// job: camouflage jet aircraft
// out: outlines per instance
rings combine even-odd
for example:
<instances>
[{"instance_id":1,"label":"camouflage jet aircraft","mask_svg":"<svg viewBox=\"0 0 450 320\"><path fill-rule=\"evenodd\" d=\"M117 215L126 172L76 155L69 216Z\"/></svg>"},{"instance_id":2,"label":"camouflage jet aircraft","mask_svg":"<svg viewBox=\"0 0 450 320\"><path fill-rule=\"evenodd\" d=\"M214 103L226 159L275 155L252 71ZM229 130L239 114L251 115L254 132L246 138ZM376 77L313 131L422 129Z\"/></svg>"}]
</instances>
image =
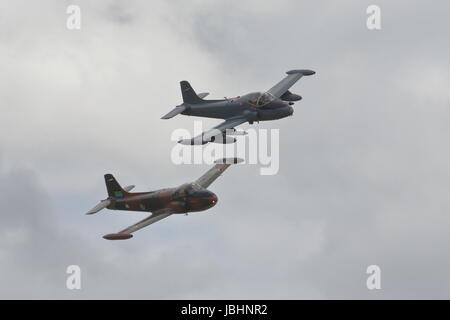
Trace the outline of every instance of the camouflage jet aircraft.
<instances>
[{"instance_id":1,"label":"camouflage jet aircraft","mask_svg":"<svg viewBox=\"0 0 450 320\"><path fill-rule=\"evenodd\" d=\"M194 182L184 184L175 188L168 188L155 191L146 192L130 193L129 191L135 187L133 185L122 188L111 173L104 176L108 194L108 198L104 200L85 214L93 214L105 208L116 210L138 211L145 212L152 212L152 215L137 223L117 233L108 234L103 237L108 240L124 240L133 237L132 233L171 215L176 214L207 210L217 204L218 198L215 194L207 189L231 164L242 162L242 159L234 158L227 158L216 161L216 165Z\"/></svg>"},{"instance_id":2,"label":"camouflage jet aircraft","mask_svg":"<svg viewBox=\"0 0 450 320\"><path fill-rule=\"evenodd\" d=\"M180 140L179 143L191 145L205 144L209 142L224 143L234 143L236 139L229 136L236 135L242 135L247 133L241 131L237 131L234 127L249 121L250 125L254 122L273 120L284 118L292 115L294 110L291 106L294 102L302 99L302 97L289 91L289 88L295 84L302 76L308 76L316 73L311 70L292 70L287 72L287 76L266 92L255 92L229 99L211 100L203 100L209 93L201 93L197 95L193 89L187 81L180 81L183 100L182 104L176 107L161 119L169 119L179 114L211 118L225 119L224 122L194 138Z\"/></svg>"}]
</instances>

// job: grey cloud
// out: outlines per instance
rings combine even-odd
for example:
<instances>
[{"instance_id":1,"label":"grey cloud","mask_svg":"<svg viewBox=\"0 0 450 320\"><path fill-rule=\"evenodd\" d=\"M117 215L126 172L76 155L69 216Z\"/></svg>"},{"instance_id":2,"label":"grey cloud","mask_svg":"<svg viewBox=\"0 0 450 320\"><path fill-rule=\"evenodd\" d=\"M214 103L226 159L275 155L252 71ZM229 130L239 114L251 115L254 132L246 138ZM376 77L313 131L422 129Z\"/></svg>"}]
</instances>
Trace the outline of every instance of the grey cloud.
<instances>
[{"instance_id":1,"label":"grey cloud","mask_svg":"<svg viewBox=\"0 0 450 320\"><path fill-rule=\"evenodd\" d=\"M422 298L449 298L447 243L449 160L448 62L447 51L448 4L419 1L378 2L382 10L382 31L368 31L365 26L365 8L372 2L350 1L345 3L285 1L261 5L260 1L131 2L126 6L118 1L80 2L84 21L80 33L64 30L65 7L56 1L44 1L26 11L19 10L20 4L9 2L0 32L0 95L4 101L0 123L0 146L3 172L0 179L1 297L8 298ZM164 122L158 118L180 101L178 80L189 79L195 88L219 97L268 88L289 69L298 67L316 69L317 75L303 79L291 90L304 96L291 118L269 123L259 123L258 128L280 128L280 172L275 176L260 176L257 166L245 165L231 169L211 187L221 198L213 210L195 215L172 217L138 233L129 243L105 242L100 236L140 220L141 215L105 211L89 218L82 214L104 196L103 173L113 172L123 184L136 184L139 190L157 189L195 179L207 166L175 166L170 163L170 134L176 127L192 128L193 118L181 117ZM80 293L65 290L65 266L79 263L83 273L83 288ZM366 266L377 263L382 269L382 291L366 290Z\"/></svg>"}]
</instances>

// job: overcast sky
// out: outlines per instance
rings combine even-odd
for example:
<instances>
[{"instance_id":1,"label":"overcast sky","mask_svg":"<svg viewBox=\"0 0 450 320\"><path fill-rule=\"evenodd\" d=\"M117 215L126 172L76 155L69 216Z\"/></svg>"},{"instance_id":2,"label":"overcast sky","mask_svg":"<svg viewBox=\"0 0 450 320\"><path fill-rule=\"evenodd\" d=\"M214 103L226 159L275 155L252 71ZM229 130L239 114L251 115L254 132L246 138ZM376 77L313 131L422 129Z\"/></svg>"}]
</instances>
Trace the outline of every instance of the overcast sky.
<instances>
[{"instance_id":1,"label":"overcast sky","mask_svg":"<svg viewBox=\"0 0 450 320\"><path fill-rule=\"evenodd\" d=\"M0 298L136 298L140 299L191 298L197 299L246 298L326 299L331 298L450 298L450 232L450 149L450 73L448 31L449 1L255 1L50 1L0 0ZM174 128L193 129L194 118L181 116L166 121L159 118L182 101L178 81L187 79L198 92L207 91L213 97L234 96L270 88L283 77L285 71L298 68L313 69L318 74L302 79L290 90L304 97L295 107L294 117L256 125L257 128L280 129L280 169L277 175L261 177L259 165L240 165L231 168L209 188L220 197L217 206L205 212L170 217L136 233L129 241L105 241L101 235L117 231L144 218L146 214L104 210L90 217L83 214L106 196L102 174L112 172L123 185L136 184L139 192L174 186L197 179L210 165L174 165L169 157L175 143L169 139ZM373 3L381 7L382 30L371 31L366 28L366 8ZM66 266L78 264L82 272L82 290L66 289ZM81 30L66 29L66 7L72 3L81 7ZM373 263L381 267L381 290L366 289L366 268ZM205 120L204 127L215 125L218 120Z\"/></svg>"}]
</instances>

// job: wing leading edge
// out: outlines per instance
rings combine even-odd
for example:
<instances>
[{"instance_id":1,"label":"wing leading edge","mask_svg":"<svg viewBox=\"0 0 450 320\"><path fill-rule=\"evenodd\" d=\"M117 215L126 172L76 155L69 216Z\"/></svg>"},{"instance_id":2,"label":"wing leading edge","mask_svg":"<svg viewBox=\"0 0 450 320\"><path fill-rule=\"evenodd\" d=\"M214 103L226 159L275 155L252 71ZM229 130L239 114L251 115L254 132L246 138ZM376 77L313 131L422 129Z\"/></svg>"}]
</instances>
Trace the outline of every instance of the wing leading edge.
<instances>
[{"instance_id":1,"label":"wing leading edge","mask_svg":"<svg viewBox=\"0 0 450 320\"><path fill-rule=\"evenodd\" d=\"M161 220L170 216L173 212L169 209L163 209L161 210L155 211L152 215L121 231L117 233L108 234L102 237L108 240L124 240L133 237L132 233L133 233L143 228Z\"/></svg>"},{"instance_id":2,"label":"wing leading edge","mask_svg":"<svg viewBox=\"0 0 450 320\"><path fill-rule=\"evenodd\" d=\"M202 134L195 137L191 139L185 139L178 141L180 144L191 145L197 145L204 144L210 142L227 143L231 143L236 141L236 139L231 137L226 137L226 130L234 128L234 127L246 122L248 120L244 117L240 116L239 117L235 117L228 119L216 126L209 130L202 133Z\"/></svg>"},{"instance_id":3,"label":"wing leading edge","mask_svg":"<svg viewBox=\"0 0 450 320\"><path fill-rule=\"evenodd\" d=\"M287 76L274 86L270 89L267 92L278 98L279 98L288 91L288 89L294 85L301 77L315 74L315 71L304 69L300 69L302 70L291 70L287 72Z\"/></svg>"},{"instance_id":4,"label":"wing leading edge","mask_svg":"<svg viewBox=\"0 0 450 320\"><path fill-rule=\"evenodd\" d=\"M225 159L216 160L215 163L214 167L210 169L203 175L194 182L204 188L208 188L231 164L235 164L243 162L243 159L237 158L223 158Z\"/></svg>"}]
</instances>

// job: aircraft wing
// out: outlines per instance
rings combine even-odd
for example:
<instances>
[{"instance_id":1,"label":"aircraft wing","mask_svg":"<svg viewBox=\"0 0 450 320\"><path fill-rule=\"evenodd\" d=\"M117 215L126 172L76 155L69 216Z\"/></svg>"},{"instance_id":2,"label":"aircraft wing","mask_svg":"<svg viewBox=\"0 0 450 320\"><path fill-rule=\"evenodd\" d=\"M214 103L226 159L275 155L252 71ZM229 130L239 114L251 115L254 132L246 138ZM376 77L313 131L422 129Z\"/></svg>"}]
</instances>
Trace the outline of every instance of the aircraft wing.
<instances>
[{"instance_id":1,"label":"aircraft wing","mask_svg":"<svg viewBox=\"0 0 450 320\"><path fill-rule=\"evenodd\" d=\"M205 188L209 187L231 164L234 164L242 162L244 160L237 158L223 158L225 159L216 160L215 163L214 167L210 169L203 175L198 179L194 182L196 183L202 187Z\"/></svg>"},{"instance_id":2,"label":"aircraft wing","mask_svg":"<svg viewBox=\"0 0 450 320\"><path fill-rule=\"evenodd\" d=\"M287 76L274 86L270 89L267 92L278 98L279 98L288 91L288 89L294 85L301 77L315 74L315 72L311 70L307 70L303 69L305 70L291 70L287 72Z\"/></svg>"},{"instance_id":3,"label":"aircraft wing","mask_svg":"<svg viewBox=\"0 0 450 320\"><path fill-rule=\"evenodd\" d=\"M161 209L163 210L158 210L153 213L148 217L125 229L117 233L108 234L103 237L108 240L122 240L131 238L133 233L145 227L161 220L170 216L173 212L169 209Z\"/></svg>"},{"instance_id":4,"label":"aircraft wing","mask_svg":"<svg viewBox=\"0 0 450 320\"><path fill-rule=\"evenodd\" d=\"M241 116L230 118L209 130L191 139L184 139L177 142L182 144L193 145L204 144L208 142L213 142L217 140L217 142L226 143L231 143L237 141L233 138L227 137L224 139L221 135L225 133L227 129L231 129L243 123L247 122L246 118Z\"/></svg>"}]
</instances>

